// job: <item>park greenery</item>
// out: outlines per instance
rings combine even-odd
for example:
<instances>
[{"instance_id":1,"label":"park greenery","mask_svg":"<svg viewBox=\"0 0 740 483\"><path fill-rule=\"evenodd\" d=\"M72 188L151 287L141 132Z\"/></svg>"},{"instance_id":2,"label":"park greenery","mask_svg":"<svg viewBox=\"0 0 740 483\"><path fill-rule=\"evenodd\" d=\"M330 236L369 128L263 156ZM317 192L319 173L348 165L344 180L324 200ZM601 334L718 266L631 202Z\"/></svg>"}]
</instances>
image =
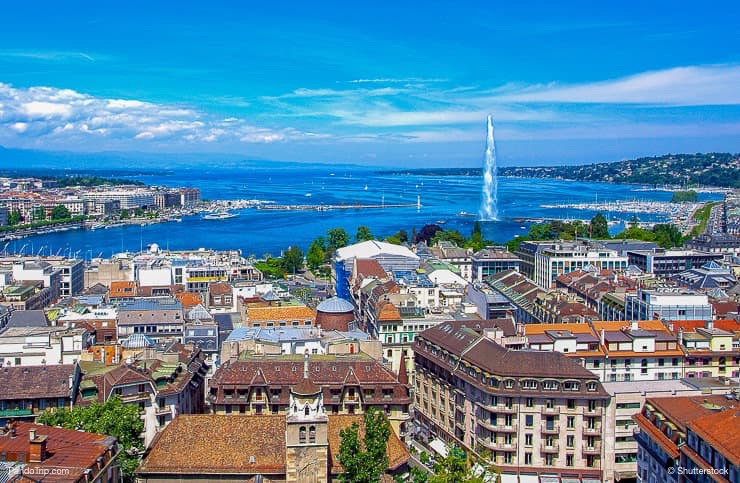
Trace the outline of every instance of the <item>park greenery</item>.
<instances>
[{"instance_id":1,"label":"park greenery","mask_svg":"<svg viewBox=\"0 0 740 483\"><path fill-rule=\"evenodd\" d=\"M670 202L673 203L681 203L692 202L694 203L698 201L698 193L692 189L687 191L677 191L673 192Z\"/></svg>"},{"instance_id":2,"label":"park greenery","mask_svg":"<svg viewBox=\"0 0 740 483\"><path fill-rule=\"evenodd\" d=\"M144 424L137 404L124 404L119 397L115 396L102 403L93 402L90 406L76 406L71 409L50 409L40 414L37 419L37 423L52 426L57 426L68 429L108 435L117 438L120 449L118 460L124 480L128 482L134 482L134 473L139 463L139 455L144 450L144 445L140 435L144 429Z\"/></svg>"}]
</instances>

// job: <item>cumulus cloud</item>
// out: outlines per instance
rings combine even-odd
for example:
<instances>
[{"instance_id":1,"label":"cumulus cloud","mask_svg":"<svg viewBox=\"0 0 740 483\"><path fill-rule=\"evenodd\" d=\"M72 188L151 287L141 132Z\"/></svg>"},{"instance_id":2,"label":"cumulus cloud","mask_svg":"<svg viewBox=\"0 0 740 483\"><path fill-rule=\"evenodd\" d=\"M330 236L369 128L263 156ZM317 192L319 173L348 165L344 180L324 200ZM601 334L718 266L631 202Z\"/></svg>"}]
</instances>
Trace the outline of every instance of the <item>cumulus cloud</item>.
<instances>
[{"instance_id":1,"label":"cumulus cloud","mask_svg":"<svg viewBox=\"0 0 740 483\"><path fill-rule=\"evenodd\" d=\"M290 128L272 128L256 126L244 119L235 117L222 118L185 106L153 103L134 99L113 99L97 97L72 90L49 87L16 88L8 84L0 83L0 143L16 147L50 146L57 147L80 148L80 144L97 138L98 147L102 138L118 144L129 142L128 147L137 148L137 143L160 141L175 144L227 142L260 143L269 143L299 139L316 139L313 134Z\"/></svg>"}]
</instances>

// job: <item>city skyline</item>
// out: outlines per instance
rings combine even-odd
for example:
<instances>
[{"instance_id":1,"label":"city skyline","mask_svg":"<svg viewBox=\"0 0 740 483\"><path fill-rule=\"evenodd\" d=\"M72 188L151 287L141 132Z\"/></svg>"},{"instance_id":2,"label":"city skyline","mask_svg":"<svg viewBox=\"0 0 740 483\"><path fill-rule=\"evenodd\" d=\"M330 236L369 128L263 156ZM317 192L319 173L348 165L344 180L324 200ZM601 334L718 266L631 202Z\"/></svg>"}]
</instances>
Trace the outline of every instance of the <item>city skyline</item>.
<instances>
[{"instance_id":1,"label":"city skyline","mask_svg":"<svg viewBox=\"0 0 740 483\"><path fill-rule=\"evenodd\" d=\"M78 2L63 5L51 3L7 7L0 36L0 147L51 151L170 153L216 158L225 154L253 159L418 167L481 164L487 113L493 114L501 165L556 164L605 161L672 152L737 151L740 128L740 61L735 41L739 28L731 22L739 8L728 2L714 4L702 10L678 9L668 3L606 5L533 3L520 7L471 3L463 6L326 4L235 7L222 3L194 6L147 5L135 2L120 8Z\"/></svg>"}]
</instances>

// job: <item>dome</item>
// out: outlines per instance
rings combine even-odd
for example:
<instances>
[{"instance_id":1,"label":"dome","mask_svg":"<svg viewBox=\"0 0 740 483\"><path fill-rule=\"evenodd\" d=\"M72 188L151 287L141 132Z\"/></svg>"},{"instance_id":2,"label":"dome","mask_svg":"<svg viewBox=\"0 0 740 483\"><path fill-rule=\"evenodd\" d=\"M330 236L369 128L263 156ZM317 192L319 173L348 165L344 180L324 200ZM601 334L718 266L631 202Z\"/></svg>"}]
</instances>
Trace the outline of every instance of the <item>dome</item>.
<instances>
[{"instance_id":1,"label":"dome","mask_svg":"<svg viewBox=\"0 0 740 483\"><path fill-rule=\"evenodd\" d=\"M317 307L317 312L330 313L350 313L354 311L354 307L353 304L346 300L339 297L335 296L320 303Z\"/></svg>"}]
</instances>

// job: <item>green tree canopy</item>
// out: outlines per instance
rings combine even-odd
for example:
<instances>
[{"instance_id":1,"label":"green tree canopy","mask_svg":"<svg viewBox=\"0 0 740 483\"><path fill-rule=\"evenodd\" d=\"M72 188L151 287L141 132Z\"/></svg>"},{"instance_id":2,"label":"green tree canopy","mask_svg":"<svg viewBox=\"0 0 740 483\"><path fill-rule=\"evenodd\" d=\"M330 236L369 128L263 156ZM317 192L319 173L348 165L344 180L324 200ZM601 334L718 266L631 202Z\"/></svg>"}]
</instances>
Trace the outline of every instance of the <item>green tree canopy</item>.
<instances>
[{"instance_id":1,"label":"green tree canopy","mask_svg":"<svg viewBox=\"0 0 740 483\"><path fill-rule=\"evenodd\" d=\"M51 220L59 220L72 218L71 217L70 211L64 206L60 204L54 207L51 212Z\"/></svg>"},{"instance_id":2,"label":"green tree canopy","mask_svg":"<svg viewBox=\"0 0 740 483\"><path fill-rule=\"evenodd\" d=\"M486 462L484 458L471 457L462 449L454 445L448 452L447 456L436 462L434 466L434 474L427 479L428 483L483 483L492 481L496 481L496 477L499 473L495 468Z\"/></svg>"},{"instance_id":3,"label":"green tree canopy","mask_svg":"<svg viewBox=\"0 0 740 483\"><path fill-rule=\"evenodd\" d=\"M324 263L326 254L326 241L323 236L319 236L310 245L306 255L306 259L309 269L315 270Z\"/></svg>"},{"instance_id":4,"label":"green tree canopy","mask_svg":"<svg viewBox=\"0 0 740 483\"><path fill-rule=\"evenodd\" d=\"M60 426L67 429L80 430L87 432L109 435L117 438L122 450L118 457L122 473L125 481L134 481L134 472L139 463L139 454L144 448L143 442L139 436L144 429L144 424L137 404L124 404L119 397L113 397L104 403L93 403L89 406L77 406L72 409L64 409L48 410L40 414L37 419L37 423L52 426Z\"/></svg>"},{"instance_id":5,"label":"green tree canopy","mask_svg":"<svg viewBox=\"0 0 740 483\"><path fill-rule=\"evenodd\" d=\"M283 254L281 261L281 265L284 270L289 273L295 273L303 269L303 251L298 247L294 246L287 249Z\"/></svg>"},{"instance_id":6,"label":"green tree canopy","mask_svg":"<svg viewBox=\"0 0 740 483\"><path fill-rule=\"evenodd\" d=\"M596 239L609 239L610 237L608 231L608 223L606 217L602 213L598 213L591 219L590 226L590 232L591 238Z\"/></svg>"},{"instance_id":7,"label":"green tree canopy","mask_svg":"<svg viewBox=\"0 0 740 483\"><path fill-rule=\"evenodd\" d=\"M349 234L342 228L335 228L327 230L327 234L328 239L327 246L327 256L331 257L338 248L344 247L348 245L350 240Z\"/></svg>"},{"instance_id":8,"label":"green tree canopy","mask_svg":"<svg viewBox=\"0 0 740 483\"><path fill-rule=\"evenodd\" d=\"M374 238L368 226L360 225L362 226L358 226L355 237L355 242L357 243L369 240L373 240Z\"/></svg>"},{"instance_id":9,"label":"green tree canopy","mask_svg":"<svg viewBox=\"0 0 740 483\"><path fill-rule=\"evenodd\" d=\"M387 442L391 434L390 424L384 413L374 408L370 408L364 418L365 433L361 445L359 437L359 428L357 423L340 431L341 440L338 459L343 468L343 472L340 476L341 481L349 483L377 483L388 466Z\"/></svg>"},{"instance_id":10,"label":"green tree canopy","mask_svg":"<svg viewBox=\"0 0 740 483\"><path fill-rule=\"evenodd\" d=\"M12 210L8 215L8 225L12 226L17 225L20 223L21 219L21 215L20 211L16 210Z\"/></svg>"}]
</instances>

